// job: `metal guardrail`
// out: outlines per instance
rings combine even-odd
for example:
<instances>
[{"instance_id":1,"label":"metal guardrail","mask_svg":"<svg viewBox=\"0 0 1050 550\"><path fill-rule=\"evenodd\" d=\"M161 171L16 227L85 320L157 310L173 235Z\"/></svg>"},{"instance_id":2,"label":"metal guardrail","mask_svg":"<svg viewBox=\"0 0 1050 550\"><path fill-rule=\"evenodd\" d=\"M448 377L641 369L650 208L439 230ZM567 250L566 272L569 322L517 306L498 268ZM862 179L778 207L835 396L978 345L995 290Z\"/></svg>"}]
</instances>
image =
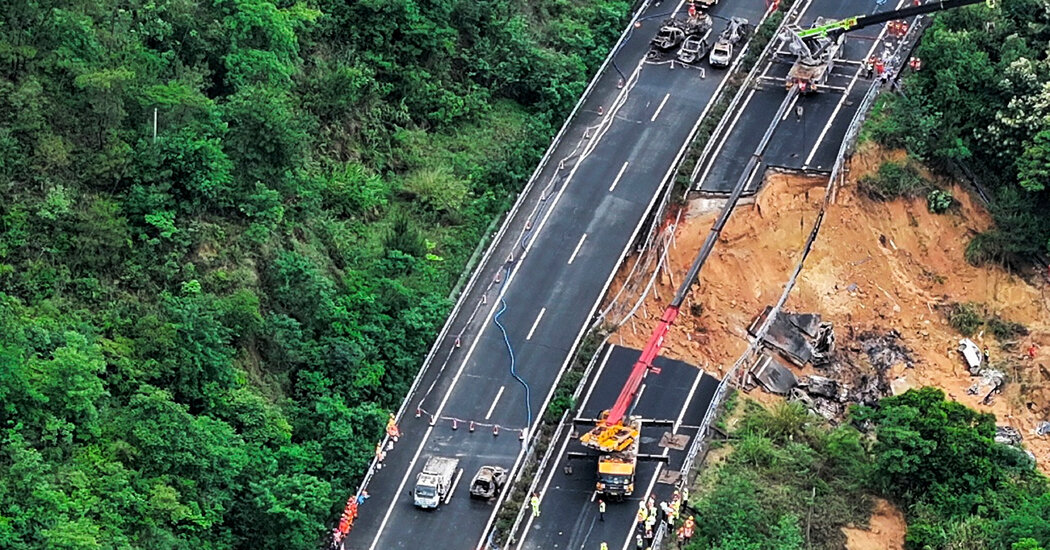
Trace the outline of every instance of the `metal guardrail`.
<instances>
[{"instance_id":1,"label":"metal guardrail","mask_svg":"<svg viewBox=\"0 0 1050 550\"><path fill-rule=\"evenodd\" d=\"M542 476L539 475L547 465L566 425L572 426L572 422L565 423L569 415L573 413L580 394L585 384L580 383L570 398L574 406L567 409L559 420L558 426L551 438L543 458L537 466L534 478L525 494L526 496L534 494ZM523 501L515 520L507 535L507 547L517 541L515 537L529 507L527 501ZM607 344L610 337L608 334L599 345L584 371L581 380L586 381L589 377L602 351Z\"/></svg>"},{"instance_id":2,"label":"metal guardrail","mask_svg":"<svg viewBox=\"0 0 1050 550\"><path fill-rule=\"evenodd\" d=\"M881 89L881 81L875 80L869 87L847 129L825 188L825 195L818 215L804 245L802 254L784 288L783 292L756 333L754 340L728 371L716 390L695 437L682 467L682 483L689 484L694 461L706 444L707 433L717 415L718 411L734 380L741 375L741 369L755 358L770 327L782 309L790 294L818 235L828 206L832 203L837 179L844 176L845 161L853 153L860 129ZM898 45L894 69L895 73L903 64L904 60L900 52L910 50L912 44L910 31ZM666 529L662 523L654 535L652 550L660 550ZM921 35L920 29L913 39ZM913 30L922 27L915 24Z\"/></svg>"},{"instance_id":3,"label":"metal guardrail","mask_svg":"<svg viewBox=\"0 0 1050 550\"><path fill-rule=\"evenodd\" d=\"M411 397L415 394L421 381L427 373L437 352L448 337L452 325L459 314L466 299L473 290L485 266L501 243L515 216L532 191L539 176L547 166L568 130L572 126L581 107L589 98L594 88L607 71L614 57L633 30L635 21L648 6L651 0L642 0L629 23L592 78L550 145L507 215L483 256L477 263L472 275L461 292L455 305L435 340L412 384L401 406L395 414L395 419L400 422L409 406ZM356 495L361 495L376 471L377 458L373 458L364 477L357 490ZM389 437L385 435L379 444L386 446Z\"/></svg>"},{"instance_id":4,"label":"metal guardrail","mask_svg":"<svg viewBox=\"0 0 1050 550\"><path fill-rule=\"evenodd\" d=\"M713 131L709 140L701 153L690 177L690 184L685 191L685 197L691 191L698 175L709 155L716 141L715 137L723 131L730 117L723 116ZM781 21L772 37L760 54L757 60L770 59L773 47L779 47L778 39L790 19L797 17L802 3L796 2ZM756 62L726 109L726 113L733 113L749 86L754 84L759 67L763 64ZM767 13L762 22L772 14L772 9L767 11ZM772 8L776 4L770 4ZM756 30L761 23L756 26Z\"/></svg>"}]
</instances>

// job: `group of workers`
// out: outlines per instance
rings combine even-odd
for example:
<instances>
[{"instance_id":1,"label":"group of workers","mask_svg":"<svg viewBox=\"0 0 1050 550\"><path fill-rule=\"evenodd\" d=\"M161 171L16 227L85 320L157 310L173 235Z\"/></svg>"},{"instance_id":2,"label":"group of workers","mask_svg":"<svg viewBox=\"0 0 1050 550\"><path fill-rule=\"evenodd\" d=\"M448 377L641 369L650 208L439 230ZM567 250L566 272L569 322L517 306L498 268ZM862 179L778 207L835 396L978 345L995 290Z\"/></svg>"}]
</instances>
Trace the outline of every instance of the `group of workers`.
<instances>
[{"instance_id":1,"label":"group of workers","mask_svg":"<svg viewBox=\"0 0 1050 550\"><path fill-rule=\"evenodd\" d=\"M688 490L684 488L680 491L676 489L673 494L670 502L661 502L658 509L655 499L651 494L646 501L639 502L639 507L636 517L637 530L636 537L636 547L640 550L647 550L652 543L657 524L661 517L666 524L668 533L676 533L680 542L687 542L692 538L695 528L695 519L691 516L684 521L675 532L674 528L681 516L681 509L688 496Z\"/></svg>"}]
</instances>

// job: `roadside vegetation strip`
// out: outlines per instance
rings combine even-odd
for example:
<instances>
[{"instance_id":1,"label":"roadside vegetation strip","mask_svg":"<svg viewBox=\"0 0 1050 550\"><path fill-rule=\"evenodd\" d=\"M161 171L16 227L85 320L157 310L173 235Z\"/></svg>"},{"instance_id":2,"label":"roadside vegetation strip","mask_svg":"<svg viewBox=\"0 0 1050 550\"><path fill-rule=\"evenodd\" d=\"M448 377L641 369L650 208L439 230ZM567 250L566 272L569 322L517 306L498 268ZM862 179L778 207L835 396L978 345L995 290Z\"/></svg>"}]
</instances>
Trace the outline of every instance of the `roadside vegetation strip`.
<instances>
[{"instance_id":1,"label":"roadside vegetation strip","mask_svg":"<svg viewBox=\"0 0 1050 550\"><path fill-rule=\"evenodd\" d=\"M683 199L687 196L699 173L701 163L710 153L714 145L713 136L718 134L727 122L726 113L732 112L743 96L742 91L747 84L755 81L755 77L761 60L770 58L776 43L774 38L782 32L796 4L796 0L790 0L780 5L779 9L773 12L768 12L756 27L755 34L738 58L733 74L727 79L728 85L723 89L709 115L696 133L689 153L676 177L676 188L682 189ZM804 4L812 0L804 0Z\"/></svg>"},{"instance_id":2,"label":"roadside vegetation strip","mask_svg":"<svg viewBox=\"0 0 1050 550\"><path fill-rule=\"evenodd\" d=\"M696 457L701 455L707 443L707 435L712 424L718 416L720 408L736 379L741 377L743 368L751 364L756 357L764 339L788 299L822 226L823 219L828 207L832 202L837 181L842 175L845 160L851 153L858 137L859 131L880 90L879 82L875 81L870 86L847 129L825 188L824 196L818 214L803 246L801 255L780 296L757 331L751 343L727 372L715 392L688 453L682 469L686 474L682 479L683 486L688 487L695 478L694 463ZM662 539L666 532L661 526L657 534L658 539Z\"/></svg>"},{"instance_id":3,"label":"roadside vegetation strip","mask_svg":"<svg viewBox=\"0 0 1050 550\"><path fill-rule=\"evenodd\" d=\"M485 267L492 257L493 253L502 243L502 239L513 222L516 214L529 197L540 175L561 143L563 137L574 122L581 106L588 100L593 89L605 74L613 58L633 29L633 23L648 6L650 0L643 0L637 8L629 23L621 33L618 40L597 70L549 146L510 210L506 214L498 231L491 239L491 243L476 264L468 265L464 271L472 273L430 350L395 416L399 422L410 405L410 399L417 389L420 382L426 374L435 354L446 341L452 325L455 321L463 305L468 299ZM368 469L357 490L356 495L361 495L374 473L379 458L375 456L370 463ZM470 317L461 329L466 329L482 304L478 303ZM475 249L474 257L488 239L487 232ZM386 445L390 436L385 436L379 445ZM493 227L499 220L495 217L488 227ZM454 288L450 297L457 293Z\"/></svg>"}]
</instances>

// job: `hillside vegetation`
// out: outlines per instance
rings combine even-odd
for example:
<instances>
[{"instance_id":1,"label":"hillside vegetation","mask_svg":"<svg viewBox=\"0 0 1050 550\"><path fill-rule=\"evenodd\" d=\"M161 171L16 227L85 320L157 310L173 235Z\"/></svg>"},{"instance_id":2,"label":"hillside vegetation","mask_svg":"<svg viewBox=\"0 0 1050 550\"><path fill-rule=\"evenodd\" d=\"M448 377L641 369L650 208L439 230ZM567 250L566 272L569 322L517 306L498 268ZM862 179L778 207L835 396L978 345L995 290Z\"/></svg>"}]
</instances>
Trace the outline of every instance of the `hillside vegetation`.
<instances>
[{"instance_id":1,"label":"hillside vegetation","mask_svg":"<svg viewBox=\"0 0 1050 550\"><path fill-rule=\"evenodd\" d=\"M842 549L847 538L840 528L866 522L873 495L884 497L902 508L907 519L906 548L920 550L1039 550L1050 545L1050 494L1046 478L1033 468L1033 461L1021 450L994 442L995 417L946 400L939 389L925 388L882 399L876 408L861 407L852 411L851 424L832 428L797 403L780 403L767 410L749 401L731 436L731 449L723 462L701 473L692 503L698 528L688 550L761 550Z\"/></svg>"},{"instance_id":2,"label":"hillside vegetation","mask_svg":"<svg viewBox=\"0 0 1050 550\"><path fill-rule=\"evenodd\" d=\"M625 0L395 0L214 0L100 0L76 2L14 0L0 7L0 466L0 548L302 549L316 547L370 460L388 411L398 407L450 306L449 293L487 227L510 203L626 20Z\"/></svg>"},{"instance_id":3,"label":"hillside vegetation","mask_svg":"<svg viewBox=\"0 0 1050 550\"><path fill-rule=\"evenodd\" d=\"M992 211L998 226L974 238L966 254L973 263L992 261L1013 264L1034 254L1050 252L1050 218L1044 214L1050 201L1050 8L1044 0L1013 0L995 3L994 9L981 5L939 13L914 54L922 60L922 69L904 77L901 94L886 94L875 109L866 134L887 146L907 149L909 154L938 168L971 174L993 195Z\"/></svg>"}]
</instances>

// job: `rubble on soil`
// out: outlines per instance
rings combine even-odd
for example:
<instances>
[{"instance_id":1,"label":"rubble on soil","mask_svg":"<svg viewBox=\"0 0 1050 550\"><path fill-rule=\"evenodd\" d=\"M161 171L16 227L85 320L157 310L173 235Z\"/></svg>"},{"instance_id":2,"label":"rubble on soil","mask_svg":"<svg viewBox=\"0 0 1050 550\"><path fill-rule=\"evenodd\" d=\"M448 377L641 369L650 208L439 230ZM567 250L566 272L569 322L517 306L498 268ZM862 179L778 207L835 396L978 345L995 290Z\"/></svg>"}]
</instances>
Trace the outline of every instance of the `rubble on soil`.
<instances>
[{"instance_id":1,"label":"rubble on soil","mask_svg":"<svg viewBox=\"0 0 1050 550\"><path fill-rule=\"evenodd\" d=\"M980 370L978 374L979 378L967 389L967 394L982 396L982 403L987 404L991 402L992 395L1001 392L1005 378L1005 374L1001 371L989 368Z\"/></svg>"},{"instance_id":2,"label":"rubble on soil","mask_svg":"<svg viewBox=\"0 0 1050 550\"><path fill-rule=\"evenodd\" d=\"M1016 446L1020 444L1023 440L1023 437L1020 431L1011 426L1004 425L995 426L997 427L994 439L997 443Z\"/></svg>"},{"instance_id":3,"label":"rubble on soil","mask_svg":"<svg viewBox=\"0 0 1050 550\"><path fill-rule=\"evenodd\" d=\"M993 226L986 209L966 189L942 181L959 203L950 214L929 213L924 197L875 203L858 191L856 180L877 170L883 162L903 160L905 153L861 146L824 217L820 233L784 308L793 311L820 313L822 320L835 323L836 349L827 365L796 367L787 358L767 348L795 377L814 374L835 380L852 394L891 395L915 388L934 386L944 390L946 398L983 412L993 413L1027 436L1022 444L1035 453L1041 470L1050 474L1050 280L1044 269L1016 273L992 266L974 266L966 261L965 249L972 236ZM665 340L662 354L694 363L715 376L723 376L753 341L747 329L755 314L777 299L796 265L823 200L827 179L795 174L768 172L763 190L748 204L742 204L728 221L683 311ZM949 302L982 303L996 315L1025 325L1030 333L1010 348L986 331L969 336L980 350L988 346L1008 381L990 403L981 402L991 388L976 396L965 391L975 382L957 348L962 335L951 327L939 305ZM721 202L712 198L692 200L674 231L674 245L666 252L669 273L686 273L717 219ZM616 342L642 349L679 281L659 276L641 311L615 334ZM648 280L649 272L641 274L642 284L629 284L621 302L633 304ZM773 392L753 391L752 396L768 404L783 399ZM878 338L860 344L858 336L872 330ZM631 262L615 282L615 289L625 284ZM903 356L894 344L911 351Z\"/></svg>"}]
</instances>

